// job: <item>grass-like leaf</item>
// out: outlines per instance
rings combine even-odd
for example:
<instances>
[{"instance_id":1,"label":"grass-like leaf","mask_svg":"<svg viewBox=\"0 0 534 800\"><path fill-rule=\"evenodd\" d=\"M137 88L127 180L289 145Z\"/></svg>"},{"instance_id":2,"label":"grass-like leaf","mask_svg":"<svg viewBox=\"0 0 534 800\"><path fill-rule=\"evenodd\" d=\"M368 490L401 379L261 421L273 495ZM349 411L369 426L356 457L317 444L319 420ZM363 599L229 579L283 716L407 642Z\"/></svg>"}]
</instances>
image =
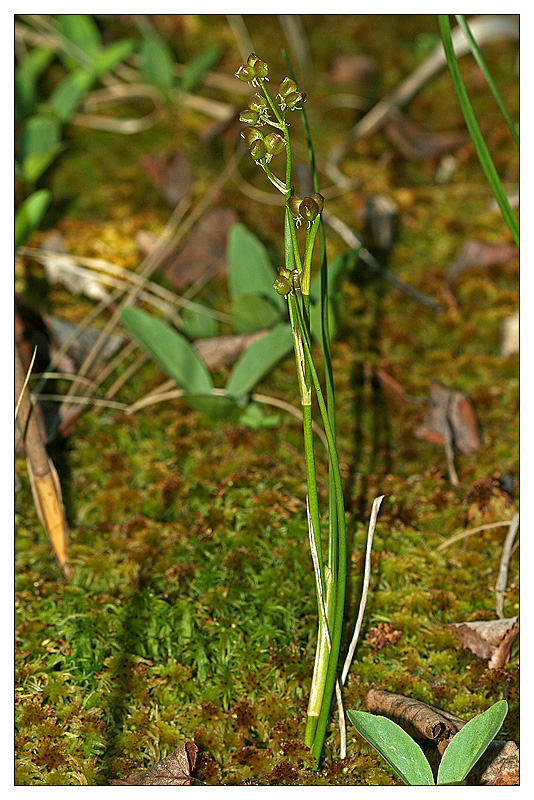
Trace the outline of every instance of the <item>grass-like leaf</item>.
<instances>
[{"instance_id":1,"label":"grass-like leaf","mask_svg":"<svg viewBox=\"0 0 534 800\"><path fill-rule=\"evenodd\" d=\"M501 95L494 81L490 71L485 61L464 15L455 15L456 19L468 42L472 53L485 78L489 88L490 88L501 111L517 147L519 148L519 135L515 125L505 105Z\"/></svg>"},{"instance_id":2,"label":"grass-like leaf","mask_svg":"<svg viewBox=\"0 0 534 800\"><path fill-rule=\"evenodd\" d=\"M519 246L519 229L517 220L511 208L496 170L482 135L462 80L452 41L450 25L448 15L438 15L440 31L448 65L452 80L467 127L483 169L502 214L518 248Z\"/></svg>"},{"instance_id":3,"label":"grass-like leaf","mask_svg":"<svg viewBox=\"0 0 534 800\"><path fill-rule=\"evenodd\" d=\"M485 751L500 729L508 711L508 703L503 699L493 705L483 713L474 717L455 735L445 751L439 767L437 779L437 784L460 784Z\"/></svg>"},{"instance_id":4,"label":"grass-like leaf","mask_svg":"<svg viewBox=\"0 0 534 800\"><path fill-rule=\"evenodd\" d=\"M166 373L183 389L189 394L209 394L213 386L211 375L189 342L185 338L163 321L150 315L140 309L128 308L121 312L121 321L140 343L152 356Z\"/></svg>"},{"instance_id":5,"label":"grass-like leaf","mask_svg":"<svg viewBox=\"0 0 534 800\"><path fill-rule=\"evenodd\" d=\"M377 750L402 780L408 785L435 785L430 766L419 745L397 724L385 717L354 710L348 710L348 717L362 737Z\"/></svg>"}]
</instances>

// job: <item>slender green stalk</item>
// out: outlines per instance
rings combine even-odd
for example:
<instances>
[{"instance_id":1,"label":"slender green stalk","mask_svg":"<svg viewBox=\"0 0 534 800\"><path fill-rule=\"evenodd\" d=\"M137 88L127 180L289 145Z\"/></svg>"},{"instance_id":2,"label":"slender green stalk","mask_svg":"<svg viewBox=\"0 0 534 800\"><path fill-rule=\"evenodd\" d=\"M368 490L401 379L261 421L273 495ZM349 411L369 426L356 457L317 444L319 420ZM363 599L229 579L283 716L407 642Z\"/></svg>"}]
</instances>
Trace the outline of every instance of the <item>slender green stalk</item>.
<instances>
[{"instance_id":1,"label":"slender green stalk","mask_svg":"<svg viewBox=\"0 0 534 800\"><path fill-rule=\"evenodd\" d=\"M265 172L269 180L285 196L284 245L285 263L273 285L277 291L287 297L293 337L296 367L302 406L304 450L308 491L308 520L313 563L316 576L319 614L318 642L307 717L305 739L315 758L315 767L319 763L335 685L341 637L345 592L346 555L344 507L338 459L336 454L333 374L329 348L326 247L321 215L324 199L319 193L317 175L307 120L303 115L314 177L315 194L303 199L294 196L291 182L292 152L286 115L288 110L302 109L306 94L299 91L294 79L286 78L279 85L276 107L264 85L269 67L252 53L235 75L261 89L266 101L258 94L249 98L249 108L240 117L250 125L242 133L254 159ZM328 444L329 460L329 532L328 567L324 562L320 521L312 423L312 384L315 389ZM319 231L321 247L322 326L323 348L325 355L328 410L323 398L317 373L311 357L310 294L312 258L315 240ZM270 160L285 150L286 159L285 184L270 171ZM304 253L301 258L296 228L304 222L306 226ZM281 133L264 134L256 125L271 125Z\"/></svg>"},{"instance_id":2,"label":"slender green stalk","mask_svg":"<svg viewBox=\"0 0 534 800\"><path fill-rule=\"evenodd\" d=\"M455 15L456 19L468 42L472 53L483 74L488 85L493 94L510 131L516 145L519 149L519 135L515 125L505 105L501 95L486 64L481 52L464 15Z\"/></svg>"},{"instance_id":3,"label":"slender green stalk","mask_svg":"<svg viewBox=\"0 0 534 800\"><path fill-rule=\"evenodd\" d=\"M517 246L519 247L519 229L517 219L513 213L499 177L479 128L477 121L462 80L452 41L450 25L448 15L438 15L440 31L450 73L455 91L457 95L463 115L482 167L507 225Z\"/></svg>"}]
</instances>

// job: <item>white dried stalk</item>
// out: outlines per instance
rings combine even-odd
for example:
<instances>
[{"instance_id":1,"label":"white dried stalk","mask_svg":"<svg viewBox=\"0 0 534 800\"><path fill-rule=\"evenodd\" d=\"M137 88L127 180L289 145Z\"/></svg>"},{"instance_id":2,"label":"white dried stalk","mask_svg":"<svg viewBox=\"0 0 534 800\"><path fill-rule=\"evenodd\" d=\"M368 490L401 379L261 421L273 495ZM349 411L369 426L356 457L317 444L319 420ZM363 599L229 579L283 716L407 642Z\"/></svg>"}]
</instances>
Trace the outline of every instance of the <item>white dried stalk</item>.
<instances>
[{"instance_id":1,"label":"white dried stalk","mask_svg":"<svg viewBox=\"0 0 534 800\"><path fill-rule=\"evenodd\" d=\"M384 495L375 498L373 503L368 530L363 584L359 610L354 632L343 668L341 679L341 685L344 685L352 660L357 643L362 624L366 603L370 579L371 567L371 555L373 538L380 506Z\"/></svg>"},{"instance_id":2,"label":"white dried stalk","mask_svg":"<svg viewBox=\"0 0 534 800\"><path fill-rule=\"evenodd\" d=\"M509 564L510 560L512 547L519 527L519 513L516 513L512 519L503 547L498 577L496 584L496 614L501 620L504 616L503 609L504 600L504 596L506 588Z\"/></svg>"}]
</instances>

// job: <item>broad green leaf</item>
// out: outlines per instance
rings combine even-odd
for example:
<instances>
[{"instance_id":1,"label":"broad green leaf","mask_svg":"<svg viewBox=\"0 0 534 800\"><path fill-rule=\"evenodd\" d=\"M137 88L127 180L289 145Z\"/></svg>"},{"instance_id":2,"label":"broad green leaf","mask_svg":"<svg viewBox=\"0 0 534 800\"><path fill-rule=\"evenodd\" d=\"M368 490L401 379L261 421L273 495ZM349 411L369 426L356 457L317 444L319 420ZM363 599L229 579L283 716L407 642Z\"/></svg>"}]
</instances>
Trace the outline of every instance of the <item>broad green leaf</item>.
<instances>
[{"instance_id":1,"label":"broad green leaf","mask_svg":"<svg viewBox=\"0 0 534 800\"><path fill-rule=\"evenodd\" d=\"M193 394L205 394L210 393L213 383L209 372L188 340L163 321L150 315L140 309L128 308L122 311L121 320L125 326L154 358L165 372L182 388L187 392Z\"/></svg>"},{"instance_id":2,"label":"broad green leaf","mask_svg":"<svg viewBox=\"0 0 534 800\"><path fill-rule=\"evenodd\" d=\"M135 46L135 41L132 39L123 39L109 45L101 50L94 59L94 69L97 75L101 75L113 69L126 58L131 54Z\"/></svg>"},{"instance_id":3,"label":"broad green leaf","mask_svg":"<svg viewBox=\"0 0 534 800\"><path fill-rule=\"evenodd\" d=\"M34 183L41 176L51 163L64 148L64 144L58 143L45 153L36 153L25 158L22 164L22 176L25 181L29 183Z\"/></svg>"},{"instance_id":4,"label":"broad green leaf","mask_svg":"<svg viewBox=\"0 0 534 800\"><path fill-rule=\"evenodd\" d=\"M37 81L40 75L54 57L54 51L48 48L35 48L26 55L16 69L14 78L15 96L15 110L16 114L19 119L26 119L32 112L37 101Z\"/></svg>"},{"instance_id":5,"label":"broad green leaf","mask_svg":"<svg viewBox=\"0 0 534 800\"><path fill-rule=\"evenodd\" d=\"M435 785L430 766L419 745L397 724L385 717L354 710L348 710L348 717L362 737L373 746L407 785Z\"/></svg>"},{"instance_id":6,"label":"broad green leaf","mask_svg":"<svg viewBox=\"0 0 534 800\"><path fill-rule=\"evenodd\" d=\"M218 321L208 314L203 314L193 309L188 308L184 308L181 313L182 329L189 339L210 338L217 335L219 328Z\"/></svg>"},{"instance_id":7,"label":"broad green leaf","mask_svg":"<svg viewBox=\"0 0 534 800\"><path fill-rule=\"evenodd\" d=\"M61 122L67 122L73 115L94 82L95 78L95 73L93 69L79 68L65 76L54 89L49 99L49 105L55 114Z\"/></svg>"},{"instance_id":8,"label":"broad green leaf","mask_svg":"<svg viewBox=\"0 0 534 800\"><path fill-rule=\"evenodd\" d=\"M184 398L192 408L204 414L212 420L231 420L236 423L241 410L234 399L223 395L211 394L187 394Z\"/></svg>"},{"instance_id":9,"label":"broad green leaf","mask_svg":"<svg viewBox=\"0 0 534 800\"><path fill-rule=\"evenodd\" d=\"M25 159L31 156L40 155L48 153L56 147L61 140L61 127L59 121L51 116L37 115L29 118L24 126L21 136L21 162L23 163Z\"/></svg>"},{"instance_id":10,"label":"broad green leaf","mask_svg":"<svg viewBox=\"0 0 534 800\"><path fill-rule=\"evenodd\" d=\"M60 32L64 37L68 39L87 55L92 58L96 57L100 49L101 43L100 33L96 24L91 16L78 14L58 14L57 19Z\"/></svg>"},{"instance_id":11,"label":"broad green leaf","mask_svg":"<svg viewBox=\"0 0 534 800\"><path fill-rule=\"evenodd\" d=\"M229 232L227 250L227 256L229 291L232 302L242 294L257 294L262 295L268 299L282 312L286 310L287 302L284 298L277 294L272 285L276 275L272 266L266 249L262 242L242 224L238 223L232 226Z\"/></svg>"},{"instance_id":12,"label":"broad green leaf","mask_svg":"<svg viewBox=\"0 0 534 800\"><path fill-rule=\"evenodd\" d=\"M257 294L241 294L233 301L232 306L233 325L236 333L248 333L266 328L270 328L280 319L280 311L271 303L269 299Z\"/></svg>"},{"instance_id":13,"label":"broad green leaf","mask_svg":"<svg viewBox=\"0 0 534 800\"><path fill-rule=\"evenodd\" d=\"M37 228L43 216L50 201L51 193L47 190L39 190L28 197L17 210L15 216L15 249L19 247L27 238L33 230Z\"/></svg>"},{"instance_id":14,"label":"broad green leaf","mask_svg":"<svg viewBox=\"0 0 534 800\"><path fill-rule=\"evenodd\" d=\"M145 38L142 44L140 53L141 65L141 69L147 80L165 91L172 87L174 80L174 68L175 60L172 51L166 42L158 36L153 35Z\"/></svg>"},{"instance_id":15,"label":"broad green leaf","mask_svg":"<svg viewBox=\"0 0 534 800\"><path fill-rule=\"evenodd\" d=\"M474 717L455 735L445 751L439 767L437 779L437 784L456 784L463 780L485 751L500 729L508 711L508 703L504 700L500 700L484 712Z\"/></svg>"},{"instance_id":16,"label":"broad green leaf","mask_svg":"<svg viewBox=\"0 0 534 800\"><path fill-rule=\"evenodd\" d=\"M195 89L205 73L218 61L220 54L218 47L209 47L191 60L186 66L180 84L182 91L187 92L191 92Z\"/></svg>"},{"instance_id":17,"label":"broad green leaf","mask_svg":"<svg viewBox=\"0 0 534 800\"><path fill-rule=\"evenodd\" d=\"M267 374L271 371L278 362L292 350L293 340L290 324L280 323L261 339L256 341L243 353L234 366L225 387L228 395L237 398L244 396Z\"/></svg>"}]
</instances>

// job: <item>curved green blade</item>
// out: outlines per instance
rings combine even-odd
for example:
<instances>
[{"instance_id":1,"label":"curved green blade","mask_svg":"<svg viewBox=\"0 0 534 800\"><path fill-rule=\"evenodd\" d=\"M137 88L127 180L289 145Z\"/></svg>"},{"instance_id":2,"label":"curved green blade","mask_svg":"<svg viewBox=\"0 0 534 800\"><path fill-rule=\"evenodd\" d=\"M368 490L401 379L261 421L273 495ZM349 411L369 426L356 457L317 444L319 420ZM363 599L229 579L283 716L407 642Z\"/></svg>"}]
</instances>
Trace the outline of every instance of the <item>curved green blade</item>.
<instances>
[{"instance_id":1,"label":"curved green blade","mask_svg":"<svg viewBox=\"0 0 534 800\"><path fill-rule=\"evenodd\" d=\"M348 710L347 715L361 736L373 746L407 785L435 785L430 766L419 745L397 724L385 717L354 710Z\"/></svg>"}]
</instances>

